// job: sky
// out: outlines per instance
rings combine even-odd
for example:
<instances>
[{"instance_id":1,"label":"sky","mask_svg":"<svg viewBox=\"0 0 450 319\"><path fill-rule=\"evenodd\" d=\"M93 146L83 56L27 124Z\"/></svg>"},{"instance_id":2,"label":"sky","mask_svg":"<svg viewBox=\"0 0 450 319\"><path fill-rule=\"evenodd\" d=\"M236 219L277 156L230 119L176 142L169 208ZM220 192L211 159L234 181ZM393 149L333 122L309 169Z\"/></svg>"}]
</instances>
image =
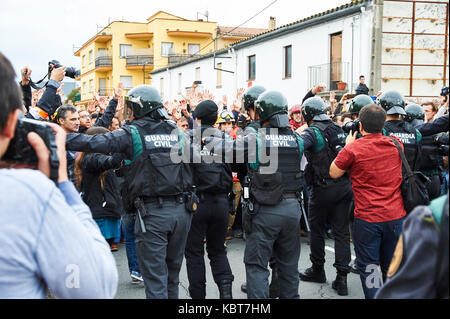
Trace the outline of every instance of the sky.
<instances>
[{"instance_id":1,"label":"sky","mask_svg":"<svg viewBox=\"0 0 450 319\"><path fill-rule=\"evenodd\" d=\"M161 10L191 20L197 20L197 13L209 12L209 21L217 22L221 26L238 26L276 0L225 0L166 0L162 1L146 0L127 0L123 1L111 0L41 0L37 1L25 0L1 0L0 19L0 50L12 63L18 77L23 66L29 66L33 72L31 76L33 81L38 81L46 74L48 62L55 59L67 66L80 67L80 58L73 55L76 50L110 22L116 20L121 20L137 22L145 22L148 17ZM241 27L267 28L270 16L276 17L278 27L350 2L352 0L322 0L318 1L302 0L278 0L256 17ZM203 15L198 16L206 20Z\"/></svg>"}]
</instances>

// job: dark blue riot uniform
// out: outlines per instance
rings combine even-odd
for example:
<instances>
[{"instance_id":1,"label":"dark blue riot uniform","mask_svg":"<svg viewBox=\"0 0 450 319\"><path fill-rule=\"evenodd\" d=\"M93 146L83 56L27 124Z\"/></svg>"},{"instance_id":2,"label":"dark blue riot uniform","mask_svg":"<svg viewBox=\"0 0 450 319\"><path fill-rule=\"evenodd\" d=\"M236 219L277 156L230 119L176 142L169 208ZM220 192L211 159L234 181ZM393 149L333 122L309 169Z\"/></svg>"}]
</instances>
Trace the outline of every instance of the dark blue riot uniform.
<instances>
[{"instance_id":1,"label":"dark blue riot uniform","mask_svg":"<svg viewBox=\"0 0 450 319\"><path fill-rule=\"evenodd\" d=\"M206 275L204 254L205 248L204 240L206 239L206 248L214 280L218 286L221 299L232 299L232 283L234 279L224 246L230 208L228 196L232 188L232 174L231 165L227 161L222 151L208 148L208 145L202 145L200 151L200 160L192 163L194 180L197 195L199 199L198 210L192 220L185 251L187 273L189 282L189 294L194 299L206 299ZM224 133L212 127L217 118L217 105L212 101L204 101L197 106L193 116L202 121L202 126L195 129L188 134L192 145L201 137L212 136L221 139L225 139Z\"/></svg>"},{"instance_id":2,"label":"dark blue riot uniform","mask_svg":"<svg viewBox=\"0 0 450 319\"><path fill-rule=\"evenodd\" d=\"M126 98L127 106L133 110L134 117L138 119L118 130L100 135L88 136L81 134L68 134L67 139L67 149L89 152L112 153L123 153L128 160L126 178L128 207L137 212L136 225L136 243L139 265L144 281L147 298L157 299L178 298L179 272L181 268L186 241L191 223L192 215L189 209L190 190L192 183L192 173L189 165L182 160L184 141L184 134L172 123L164 120L168 118L163 106L158 92L149 86L139 86L130 91Z\"/></svg>"},{"instance_id":3,"label":"dark blue riot uniform","mask_svg":"<svg viewBox=\"0 0 450 319\"><path fill-rule=\"evenodd\" d=\"M313 123L301 134L305 149L305 155L308 161L305 171L306 182L311 186L311 194L309 204L309 214L311 250L310 259L312 263L311 267L300 273L300 280L323 283L327 281L324 269L325 257L325 241L326 223L330 223L335 239L335 261L334 266L337 271L336 279L333 283L333 288L337 290L340 295L347 295L347 275L350 270L349 264L351 260L349 225L349 211L353 196L349 179L347 174L340 178L335 180L330 177L329 170L331 164L339 152L345 145L345 134L341 127L331 121L326 114L326 106L320 98L310 98L303 104L303 116L308 123Z\"/></svg>"}]
</instances>

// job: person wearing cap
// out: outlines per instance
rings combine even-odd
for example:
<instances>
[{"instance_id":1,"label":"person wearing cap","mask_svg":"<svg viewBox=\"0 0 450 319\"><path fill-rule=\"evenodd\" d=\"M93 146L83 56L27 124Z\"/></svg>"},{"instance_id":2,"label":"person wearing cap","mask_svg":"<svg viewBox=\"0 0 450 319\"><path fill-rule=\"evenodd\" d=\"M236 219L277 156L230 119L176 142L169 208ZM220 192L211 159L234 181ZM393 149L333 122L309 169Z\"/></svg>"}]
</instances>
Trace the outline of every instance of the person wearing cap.
<instances>
[{"instance_id":1,"label":"person wearing cap","mask_svg":"<svg viewBox=\"0 0 450 319\"><path fill-rule=\"evenodd\" d=\"M305 171L306 181L311 188L309 203L308 217L310 228L310 237L311 249L310 258L312 266L301 272L299 277L303 281L326 283L326 276L324 267L325 261L325 238L324 238L327 222L332 230L335 237L335 261L333 265L336 269L337 275L331 286L340 295L348 295L347 276L350 270L349 264L351 260L350 245L350 237L348 223L348 215L353 195L350 181L347 174L335 179L330 176L329 171L330 165L345 145L345 134L341 127L335 123L326 115L327 107L323 100L318 97L308 98L303 104L302 114L309 127L300 134L304 142L305 155L308 161Z\"/></svg>"},{"instance_id":2,"label":"person wearing cap","mask_svg":"<svg viewBox=\"0 0 450 319\"><path fill-rule=\"evenodd\" d=\"M228 224L229 204L228 196L232 189L233 178L230 164L225 160L223 152L208 148L208 144L202 144L200 152L201 161L193 164L194 185L196 185L197 195L200 200L197 214L194 215L188 237L185 251L186 265L189 284L189 293L192 299L206 299L206 277L204 253L205 249L204 239L206 239L206 247L214 280L218 287L221 299L232 299L232 283L234 279L228 259L224 244ZM217 104L209 99L200 103L193 112L196 127L188 133L190 139L193 143L197 135L196 131L199 130L198 134L202 136L213 136L219 139L227 138L226 133L213 127L217 120L218 110Z\"/></svg>"},{"instance_id":3,"label":"person wearing cap","mask_svg":"<svg viewBox=\"0 0 450 319\"><path fill-rule=\"evenodd\" d=\"M301 105L296 105L291 108L289 113L291 118L289 122L293 130L296 130L305 124L302 117L301 110Z\"/></svg>"},{"instance_id":4,"label":"person wearing cap","mask_svg":"<svg viewBox=\"0 0 450 319\"><path fill-rule=\"evenodd\" d=\"M420 168L422 148L422 134L411 124L404 120L403 116L407 115L405 108L406 104L402 95L398 91L392 90L383 93L377 100L377 104L381 106L385 110L387 114L385 126L383 131L383 135L388 136L396 136L403 143L405 156L412 171L416 171Z\"/></svg>"}]
</instances>

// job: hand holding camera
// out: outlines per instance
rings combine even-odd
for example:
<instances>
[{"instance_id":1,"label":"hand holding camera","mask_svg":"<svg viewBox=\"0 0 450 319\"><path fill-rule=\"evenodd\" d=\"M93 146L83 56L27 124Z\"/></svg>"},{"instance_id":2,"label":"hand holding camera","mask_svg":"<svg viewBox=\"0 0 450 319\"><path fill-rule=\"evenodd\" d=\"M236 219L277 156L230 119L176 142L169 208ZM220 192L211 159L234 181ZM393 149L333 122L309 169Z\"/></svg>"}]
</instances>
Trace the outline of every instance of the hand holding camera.
<instances>
[{"instance_id":1,"label":"hand holding camera","mask_svg":"<svg viewBox=\"0 0 450 319\"><path fill-rule=\"evenodd\" d=\"M25 66L21 71L22 79L21 83L23 84L21 85L25 85L29 84L30 80L30 78L32 71L29 67Z\"/></svg>"},{"instance_id":2,"label":"hand holding camera","mask_svg":"<svg viewBox=\"0 0 450 319\"><path fill-rule=\"evenodd\" d=\"M65 149L65 144L66 134L62 128L56 124L28 119L21 117L17 123L14 138L12 139L6 152L1 160L8 163L7 167L14 168L32 168L41 170L44 174L55 182L62 182L68 180L67 173L67 163Z\"/></svg>"},{"instance_id":3,"label":"hand holding camera","mask_svg":"<svg viewBox=\"0 0 450 319\"><path fill-rule=\"evenodd\" d=\"M53 70L51 72L50 79L54 80L58 82L61 82L64 78L66 74L66 68L67 67L63 66L58 68L53 68Z\"/></svg>"}]
</instances>

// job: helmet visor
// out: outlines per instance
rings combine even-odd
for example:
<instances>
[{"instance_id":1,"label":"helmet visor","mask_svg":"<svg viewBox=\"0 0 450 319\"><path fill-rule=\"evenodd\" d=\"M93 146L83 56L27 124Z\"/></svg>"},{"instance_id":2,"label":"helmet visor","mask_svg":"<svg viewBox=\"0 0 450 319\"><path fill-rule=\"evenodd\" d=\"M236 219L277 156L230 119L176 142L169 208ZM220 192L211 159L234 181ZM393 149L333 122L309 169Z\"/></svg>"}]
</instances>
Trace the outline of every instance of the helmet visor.
<instances>
[{"instance_id":1,"label":"helmet visor","mask_svg":"<svg viewBox=\"0 0 450 319\"><path fill-rule=\"evenodd\" d=\"M389 115L399 114L402 115L406 115L406 113L404 109L405 108L403 108L399 106L395 106L391 108L386 112Z\"/></svg>"},{"instance_id":2,"label":"helmet visor","mask_svg":"<svg viewBox=\"0 0 450 319\"><path fill-rule=\"evenodd\" d=\"M145 108L141 101L141 97L140 96L136 97L129 96L125 96L124 99L127 106L129 108L133 109L132 104L136 104L140 106L141 109Z\"/></svg>"}]
</instances>

